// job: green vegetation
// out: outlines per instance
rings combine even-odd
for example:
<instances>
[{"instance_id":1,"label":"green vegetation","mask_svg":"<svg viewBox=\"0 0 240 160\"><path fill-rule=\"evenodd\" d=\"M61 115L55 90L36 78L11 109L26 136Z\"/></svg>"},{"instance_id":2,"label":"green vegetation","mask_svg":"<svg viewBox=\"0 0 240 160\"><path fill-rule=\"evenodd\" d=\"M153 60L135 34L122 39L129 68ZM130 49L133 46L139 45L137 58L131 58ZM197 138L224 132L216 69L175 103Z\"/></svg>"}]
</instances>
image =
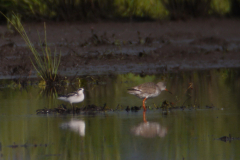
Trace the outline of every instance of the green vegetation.
<instances>
[{"instance_id":1,"label":"green vegetation","mask_svg":"<svg viewBox=\"0 0 240 160\"><path fill-rule=\"evenodd\" d=\"M143 19L164 19L168 18L173 19L177 19L197 17L204 17L213 15L216 16L240 16L240 0L150 0L100 0L76 0L68 1L46 0L42 1L32 0L24 1L26 0L0 0L0 9L4 14L8 16L13 12L20 14L24 20L33 20L37 21L48 20L54 20L59 21L63 20L67 21L84 20L109 19L125 18L130 19L138 18ZM4 21L4 17L0 17L0 21Z\"/></svg>"},{"instance_id":2,"label":"green vegetation","mask_svg":"<svg viewBox=\"0 0 240 160\"><path fill-rule=\"evenodd\" d=\"M33 45L27 35L24 28L21 23L20 20L20 18L15 14L13 14L11 18L6 17L8 21L22 37L34 56L34 60L31 59L33 65L38 74L46 83L46 84L50 84L55 81L56 81L59 63L60 63L61 54L60 53L58 57L56 54L56 49L53 55L52 54L47 44L46 31L46 27L44 23L45 36L45 40L44 43L42 43L40 37L40 42L42 49L42 54L39 53Z\"/></svg>"}]
</instances>

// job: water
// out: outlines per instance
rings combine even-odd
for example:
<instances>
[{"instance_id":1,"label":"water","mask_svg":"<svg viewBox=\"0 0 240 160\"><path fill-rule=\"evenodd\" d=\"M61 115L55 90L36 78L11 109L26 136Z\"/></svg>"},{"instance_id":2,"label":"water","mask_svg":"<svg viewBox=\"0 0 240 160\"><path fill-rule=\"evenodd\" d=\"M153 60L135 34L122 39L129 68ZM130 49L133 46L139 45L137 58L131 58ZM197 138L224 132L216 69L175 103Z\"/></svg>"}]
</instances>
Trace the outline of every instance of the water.
<instances>
[{"instance_id":1,"label":"water","mask_svg":"<svg viewBox=\"0 0 240 160\"><path fill-rule=\"evenodd\" d=\"M58 93L68 93L79 87L84 87L86 99L81 103L76 106L85 106L89 104L94 104L102 106L106 103L107 106L114 109L118 106L126 107L127 106L141 105L142 101L136 97L127 93L126 89L132 86L151 81L156 82L163 80L167 81L167 87L173 94L164 92L156 98L147 100L146 105L153 109L148 109L145 115L148 122L144 123L142 110L138 112L127 112L123 110L112 112L101 113L94 115L60 115L56 114L46 115L37 115L35 110L45 108L53 108L63 103L67 103L57 100L55 92L47 92L46 88L34 85L23 88L11 85L7 86L2 85L0 92L0 159L62 159L84 159L88 160L95 159L120 159L129 160L136 159L140 160L149 159L232 159L240 159L240 140L235 140L228 142L224 142L216 139L230 134L234 137L239 137L240 113L239 105L240 71L236 69L223 69L219 70L195 71L172 73L157 75L149 75L142 77L138 75L130 74L110 76L103 76L98 79L98 83L81 80L81 83L76 83L72 86L57 90ZM154 109L154 105L159 106L165 100L172 102L177 106L195 106L196 109L188 110L172 110L166 115L160 110ZM188 89L189 83L193 83L193 89ZM206 105L215 107L211 109L205 108ZM8 80L4 80L0 83L6 84Z\"/></svg>"}]
</instances>

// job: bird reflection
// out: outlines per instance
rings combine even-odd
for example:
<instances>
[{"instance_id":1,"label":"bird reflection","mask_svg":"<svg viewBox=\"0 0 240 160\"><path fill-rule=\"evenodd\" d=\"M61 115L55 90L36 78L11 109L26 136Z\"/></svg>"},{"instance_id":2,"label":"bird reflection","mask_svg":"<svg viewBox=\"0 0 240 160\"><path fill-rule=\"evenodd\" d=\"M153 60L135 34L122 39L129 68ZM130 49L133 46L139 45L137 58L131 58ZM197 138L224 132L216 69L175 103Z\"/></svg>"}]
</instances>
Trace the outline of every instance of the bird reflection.
<instances>
[{"instance_id":1,"label":"bird reflection","mask_svg":"<svg viewBox=\"0 0 240 160\"><path fill-rule=\"evenodd\" d=\"M167 128L160 125L159 123L155 122L148 122L146 119L145 110L143 113L143 120L144 122L132 128L131 131L134 135L139 136L141 136L145 138L152 138L157 136L161 137L165 137L167 133Z\"/></svg>"},{"instance_id":2,"label":"bird reflection","mask_svg":"<svg viewBox=\"0 0 240 160\"><path fill-rule=\"evenodd\" d=\"M85 136L85 122L82 120L71 120L71 121L64 123L61 124L61 128L64 129L69 129L77 133L81 136Z\"/></svg>"}]
</instances>

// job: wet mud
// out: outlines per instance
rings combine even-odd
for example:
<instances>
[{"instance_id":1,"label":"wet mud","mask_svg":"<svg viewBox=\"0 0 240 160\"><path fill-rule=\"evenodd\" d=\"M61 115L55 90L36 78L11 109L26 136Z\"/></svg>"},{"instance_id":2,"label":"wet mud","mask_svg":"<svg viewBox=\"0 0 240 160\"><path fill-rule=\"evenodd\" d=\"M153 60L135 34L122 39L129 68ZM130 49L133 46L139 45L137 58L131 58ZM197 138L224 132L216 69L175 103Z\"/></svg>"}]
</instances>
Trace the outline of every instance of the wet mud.
<instances>
[{"instance_id":1,"label":"wet mud","mask_svg":"<svg viewBox=\"0 0 240 160\"><path fill-rule=\"evenodd\" d=\"M133 112L137 112L143 110L142 106L125 106L119 105L114 109L108 107L106 103L102 106L100 106L93 104L82 107L74 107L72 108L63 104L62 104L57 107L53 109L45 108L36 110L36 113L39 114L75 114L92 115L100 113L105 113L119 111ZM178 110L182 110L193 111L201 109L217 109L216 107L207 105L202 107L198 106L168 106L164 103L166 103L166 101L164 101L161 106L156 106L152 107L148 106L145 107L149 110L160 110L163 114L168 115L169 112L171 111Z\"/></svg>"},{"instance_id":2,"label":"wet mud","mask_svg":"<svg viewBox=\"0 0 240 160\"><path fill-rule=\"evenodd\" d=\"M102 106L98 106L93 104L82 107L76 107L70 108L63 104L61 104L61 105L53 109L46 109L48 108L40 109L36 110L37 114L53 114L57 113L62 114L91 114L102 113L108 111L113 111L113 109L108 108L106 104L105 104Z\"/></svg>"},{"instance_id":3,"label":"wet mud","mask_svg":"<svg viewBox=\"0 0 240 160\"><path fill-rule=\"evenodd\" d=\"M50 145L48 144L26 144L28 143L22 144L17 144L13 143L12 145L8 145L7 147L15 149L16 148L22 147L26 148L31 147L46 147Z\"/></svg>"},{"instance_id":4,"label":"wet mud","mask_svg":"<svg viewBox=\"0 0 240 160\"><path fill-rule=\"evenodd\" d=\"M223 136L215 140L218 140L226 142L230 142L234 140L240 140L240 137L232 137L230 133L228 138L228 136Z\"/></svg>"},{"instance_id":5,"label":"wet mud","mask_svg":"<svg viewBox=\"0 0 240 160\"><path fill-rule=\"evenodd\" d=\"M235 19L195 19L197 20L179 21L145 22L135 23L106 22L92 23L47 23L47 30L48 44L52 50L56 49L62 56L59 68L59 74L64 76L85 75L116 74L133 72L132 73L152 74L168 72L176 72L184 70L220 68L233 68L240 67L240 33L235 31L240 27L239 21ZM32 54L25 44L20 35L14 33L10 33L5 25L0 25L0 32L1 37L0 42L0 78L15 78L23 77L27 78L36 77L36 73L31 63ZM44 38L43 23L31 23L24 25L28 35L35 47L40 51L40 47L38 33L39 32L40 38Z\"/></svg>"}]
</instances>

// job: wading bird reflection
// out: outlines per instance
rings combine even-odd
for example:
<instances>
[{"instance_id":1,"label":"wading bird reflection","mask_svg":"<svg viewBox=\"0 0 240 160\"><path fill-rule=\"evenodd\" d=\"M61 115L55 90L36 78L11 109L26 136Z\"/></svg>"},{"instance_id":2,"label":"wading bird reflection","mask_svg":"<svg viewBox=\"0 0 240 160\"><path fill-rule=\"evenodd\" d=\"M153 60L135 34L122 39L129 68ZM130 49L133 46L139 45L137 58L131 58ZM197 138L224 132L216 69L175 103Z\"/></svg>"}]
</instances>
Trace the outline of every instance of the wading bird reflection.
<instances>
[{"instance_id":1,"label":"wading bird reflection","mask_svg":"<svg viewBox=\"0 0 240 160\"><path fill-rule=\"evenodd\" d=\"M167 132L168 132L166 127L161 126L159 123L155 122L148 122L146 119L146 111L144 111L143 114L143 121L145 122L143 122L138 125L131 128L131 133L135 135L136 136L140 136L146 138L153 138L157 136L161 137L162 138L166 136Z\"/></svg>"}]
</instances>

